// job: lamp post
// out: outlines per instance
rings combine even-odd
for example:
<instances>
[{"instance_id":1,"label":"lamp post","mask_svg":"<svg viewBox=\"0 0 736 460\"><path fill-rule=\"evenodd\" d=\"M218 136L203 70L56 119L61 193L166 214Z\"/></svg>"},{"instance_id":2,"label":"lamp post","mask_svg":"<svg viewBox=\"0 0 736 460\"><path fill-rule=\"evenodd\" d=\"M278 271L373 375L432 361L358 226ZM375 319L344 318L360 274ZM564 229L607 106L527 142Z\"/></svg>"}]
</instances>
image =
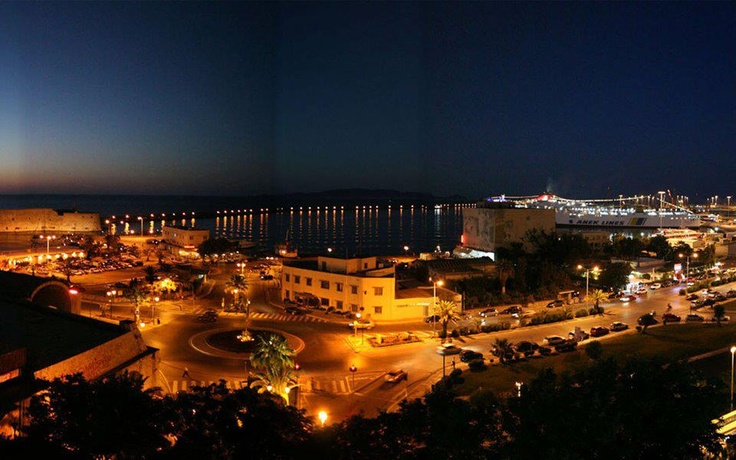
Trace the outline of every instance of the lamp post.
<instances>
[{"instance_id":1,"label":"lamp post","mask_svg":"<svg viewBox=\"0 0 736 460\"><path fill-rule=\"evenodd\" d=\"M436 331L436 314L437 300L437 296L436 291L437 285L442 286L444 281L440 280L436 281L433 280L433 308L432 315L433 331L433 335Z\"/></svg>"},{"instance_id":2,"label":"lamp post","mask_svg":"<svg viewBox=\"0 0 736 460\"><path fill-rule=\"evenodd\" d=\"M324 425L328 417L326 411L319 411L318 416L319 419L322 427L324 427Z\"/></svg>"},{"instance_id":3,"label":"lamp post","mask_svg":"<svg viewBox=\"0 0 736 460\"><path fill-rule=\"evenodd\" d=\"M357 367L353 364L352 363L348 370L351 372L352 376L352 380L351 387L352 385L351 394L354 390L354 380L355 374L357 371Z\"/></svg>"},{"instance_id":4,"label":"lamp post","mask_svg":"<svg viewBox=\"0 0 736 460\"><path fill-rule=\"evenodd\" d=\"M41 235L42 240L43 239L46 239L47 243L47 250L46 255L48 260L50 253L50 241L51 239L55 239L57 237L54 235L47 235L45 236Z\"/></svg>"},{"instance_id":5,"label":"lamp post","mask_svg":"<svg viewBox=\"0 0 736 460\"><path fill-rule=\"evenodd\" d=\"M731 360L731 376L730 399L730 408L732 412L733 410L734 394L734 356L736 353L736 346L732 346L730 349L732 359Z\"/></svg>"},{"instance_id":6,"label":"lamp post","mask_svg":"<svg viewBox=\"0 0 736 460\"><path fill-rule=\"evenodd\" d=\"M354 338L358 336L357 335L358 323L361 317L361 315L360 313L356 313L356 320L353 322L354 326Z\"/></svg>"},{"instance_id":7,"label":"lamp post","mask_svg":"<svg viewBox=\"0 0 736 460\"><path fill-rule=\"evenodd\" d=\"M139 216L138 219L140 221L140 225L141 229L140 235L143 236L144 232L143 231L143 224L144 226L143 217L141 216Z\"/></svg>"},{"instance_id":8,"label":"lamp post","mask_svg":"<svg viewBox=\"0 0 736 460\"><path fill-rule=\"evenodd\" d=\"M659 191L658 193L660 197L660 207L659 211L660 219L660 230L662 230L663 224L662 225L663 217L662 211L663 205L663 197L665 193L664 191Z\"/></svg>"},{"instance_id":9,"label":"lamp post","mask_svg":"<svg viewBox=\"0 0 736 460\"><path fill-rule=\"evenodd\" d=\"M585 298L586 304L586 308L588 308L589 296L589 276L591 269L585 269L586 285L586 294ZM592 270L597 273L598 268L596 265ZM584 269L583 265L578 265L578 269Z\"/></svg>"},{"instance_id":10,"label":"lamp post","mask_svg":"<svg viewBox=\"0 0 736 460\"><path fill-rule=\"evenodd\" d=\"M155 305L159 302L160 298L157 296L153 298L154 302L151 305L151 322L154 323L155 321Z\"/></svg>"},{"instance_id":11,"label":"lamp post","mask_svg":"<svg viewBox=\"0 0 736 460\"><path fill-rule=\"evenodd\" d=\"M244 262L240 262L236 263L236 265L239 269L240 270L240 274L241 276L243 275L243 271L246 265L246 263Z\"/></svg>"},{"instance_id":12,"label":"lamp post","mask_svg":"<svg viewBox=\"0 0 736 460\"><path fill-rule=\"evenodd\" d=\"M680 258L685 257L686 257L686 284L688 280L689 282L689 271L690 255L686 256L680 253L679 256ZM693 259L698 257L698 253L697 252L692 254Z\"/></svg>"}]
</instances>

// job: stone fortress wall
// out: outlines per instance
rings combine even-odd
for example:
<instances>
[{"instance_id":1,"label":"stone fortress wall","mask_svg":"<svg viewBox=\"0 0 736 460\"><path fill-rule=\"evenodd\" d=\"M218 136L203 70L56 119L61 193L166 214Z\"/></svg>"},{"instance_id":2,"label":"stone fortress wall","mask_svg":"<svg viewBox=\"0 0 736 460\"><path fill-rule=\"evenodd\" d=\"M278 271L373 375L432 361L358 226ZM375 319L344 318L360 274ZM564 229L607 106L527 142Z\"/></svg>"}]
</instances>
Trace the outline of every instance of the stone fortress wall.
<instances>
[{"instance_id":1,"label":"stone fortress wall","mask_svg":"<svg viewBox=\"0 0 736 460\"><path fill-rule=\"evenodd\" d=\"M35 233L39 234L50 233L67 233L98 232L102 229L99 213L89 213L66 210L57 210L45 208L37 208L33 209L0 209L0 233Z\"/></svg>"}]
</instances>

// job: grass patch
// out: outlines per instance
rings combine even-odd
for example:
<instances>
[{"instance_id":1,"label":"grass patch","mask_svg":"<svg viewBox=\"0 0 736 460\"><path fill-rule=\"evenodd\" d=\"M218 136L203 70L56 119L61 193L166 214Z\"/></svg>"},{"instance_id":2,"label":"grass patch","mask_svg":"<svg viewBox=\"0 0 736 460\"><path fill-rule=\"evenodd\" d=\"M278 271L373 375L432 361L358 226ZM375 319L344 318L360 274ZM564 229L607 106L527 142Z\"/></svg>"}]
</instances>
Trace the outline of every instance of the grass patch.
<instances>
[{"instance_id":1,"label":"grass patch","mask_svg":"<svg viewBox=\"0 0 736 460\"><path fill-rule=\"evenodd\" d=\"M616 333L601 341L603 349L602 357L612 357L621 363L631 356L652 357L658 356L668 359L685 359L719 349L725 350L736 343L736 324L722 323L721 328L714 324L689 323L650 327L644 335L638 332ZM452 387L461 396L468 396L481 389L490 389L499 394L516 392L515 382L527 382L536 377L541 370L551 368L558 374L567 371L574 372L591 362L584 350L586 342L581 342L576 351L543 357L536 355L523 361L500 365L489 366L487 370L479 372L463 372L464 383ZM717 371L717 366L723 366L724 356L718 355L714 361L714 370ZM730 355L727 361L727 379L730 379ZM715 376L722 377L722 368ZM704 364L709 364L709 358Z\"/></svg>"}]
</instances>

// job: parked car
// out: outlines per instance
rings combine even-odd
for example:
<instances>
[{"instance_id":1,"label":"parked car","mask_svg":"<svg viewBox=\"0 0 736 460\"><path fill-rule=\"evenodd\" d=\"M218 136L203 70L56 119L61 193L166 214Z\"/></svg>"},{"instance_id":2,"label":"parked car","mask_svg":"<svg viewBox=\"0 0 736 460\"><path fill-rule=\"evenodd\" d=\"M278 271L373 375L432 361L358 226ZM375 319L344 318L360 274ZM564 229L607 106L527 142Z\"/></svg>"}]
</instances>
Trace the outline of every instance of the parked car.
<instances>
[{"instance_id":1,"label":"parked car","mask_svg":"<svg viewBox=\"0 0 736 460\"><path fill-rule=\"evenodd\" d=\"M293 315L301 315L306 313L304 310L298 307L294 306L289 306L285 308L285 313Z\"/></svg>"},{"instance_id":2,"label":"parked car","mask_svg":"<svg viewBox=\"0 0 736 460\"><path fill-rule=\"evenodd\" d=\"M648 292L646 287L641 287L636 290L636 294L641 294L639 295L647 294L647 292Z\"/></svg>"},{"instance_id":3,"label":"parked car","mask_svg":"<svg viewBox=\"0 0 736 460\"><path fill-rule=\"evenodd\" d=\"M736 290L730 289L732 290L727 291L726 293L726 297L728 298L732 298L736 297Z\"/></svg>"},{"instance_id":4,"label":"parked car","mask_svg":"<svg viewBox=\"0 0 736 460\"><path fill-rule=\"evenodd\" d=\"M651 317L650 323L651 325L658 324L658 320L650 313L646 313L648 314L643 315L638 318L637 323L639 325L643 325L644 321L644 317Z\"/></svg>"},{"instance_id":5,"label":"parked car","mask_svg":"<svg viewBox=\"0 0 736 460\"><path fill-rule=\"evenodd\" d=\"M576 328L576 330L570 331L568 334L568 338L574 340L579 341L583 341L589 339L590 335L588 332L586 332L579 328Z\"/></svg>"},{"instance_id":6,"label":"parked car","mask_svg":"<svg viewBox=\"0 0 736 460\"><path fill-rule=\"evenodd\" d=\"M699 296L697 294L693 293L689 294L685 297L686 300L691 301L699 300Z\"/></svg>"},{"instance_id":7,"label":"parked car","mask_svg":"<svg viewBox=\"0 0 736 460\"><path fill-rule=\"evenodd\" d=\"M370 329L374 327L375 325L373 321L371 320L354 320L354 321L349 322L348 327L352 329Z\"/></svg>"},{"instance_id":8,"label":"parked car","mask_svg":"<svg viewBox=\"0 0 736 460\"><path fill-rule=\"evenodd\" d=\"M705 319L702 315L694 314L688 314L685 319L686 322L703 322Z\"/></svg>"},{"instance_id":9,"label":"parked car","mask_svg":"<svg viewBox=\"0 0 736 460\"><path fill-rule=\"evenodd\" d=\"M577 346L577 342L573 340L567 340L563 343L559 344L554 347L555 349L558 353L569 352L575 351L575 350Z\"/></svg>"},{"instance_id":10,"label":"parked car","mask_svg":"<svg viewBox=\"0 0 736 460\"><path fill-rule=\"evenodd\" d=\"M539 345L533 342L529 341L522 341L513 345L513 347L516 352L524 354L525 356L529 356L533 354L538 348L539 350Z\"/></svg>"},{"instance_id":11,"label":"parked car","mask_svg":"<svg viewBox=\"0 0 736 460\"><path fill-rule=\"evenodd\" d=\"M650 285L650 289L653 290L659 289L663 286L662 285L661 283L654 283Z\"/></svg>"},{"instance_id":12,"label":"parked car","mask_svg":"<svg viewBox=\"0 0 736 460\"><path fill-rule=\"evenodd\" d=\"M483 354L479 352L472 350L468 349L464 349L459 353L460 361L463 362L469 362L473 360L479 359L483 359Z\"/></svg>"},{"instance_id":13,"label":"parked car","mask_svg":"<svg viewBox=\"0 0 736 460\"><path fill-rule=\"evenodd\" d=\"M590 333L591 337L598 337L606 335L610 332L609 329L603 326L596 326L591 328Z\"/></svg>"},{"instance_id":14,"label":"parked car","mask_svg":"<svg viewBox=\"0 0 736 460\"><path fill-rule=\"evenodd\" d=\"M702 301L702 306L712 306L716 304L716 300L712 298L708 298Z\"/></svg>"},{"instance_id":15,"label":"parked car","mask_svg":"<svg viewBox=\"0 0 736 460\"><path fill-rule=\"evenodd\" d=\"M449 355L460 354L462 350L462 348L456 346L456 345L450 343L446 343L436 348L437 353L441 355Z\"/></svg>"},{"instance_id":16,"label":"parked car","mask_svg":"<svg viewBox=\"0 0 736 460\"><path fill-rule=\"evenodd\" d=\"M386 382L393 383L397 383L404 380L408 379L408 373L401 369L395 369L389 372L384 376Z\"/></svg>"},{"instance_id":17,"label":"parked car","mask_svg":"<svg viewBox=\"0 0 736 460\"><path fill-rule=\"evenodd\" d=\"M559 299L552 301L547 304L546 307L549 308L561 307L564 306L564 301Z\"/></svg>"},{"instance_id":18,"label":"parked car","mask_svg":"<svg viewBox=\"0 0 736 460\"><path fill-rule=\"evenodd\" d=\"M618 321L611 323L609 330L613 332L625 330L629 328L628 324Z\"/></svg>"},{"instance_id":19,"label":"parked car","mask_svg":"<svg viewBox=\"0 0 736 460\"><path fill-rule=\"evenodd\" d=\"M501 311L501 314L512 314L510 315L516 314L520 314L522 311L522 307L519 305L513 305L508 307Z\"/></svg>"},{"instance_id":20,"label":"parked car","mask_svg":"<svg viewBox=\"0 0 736 460\"><path fill-rule=\"evenodd\" d=\"M496 308L486 308L480 312L480 316L485 317L494 316L498 315L498 312Z\"/></svg>"},{"instance_id":21,"label":"parked car","mask_svg":"<svg viewBox=\"0 0 736 460\"><path fill-rule=\"evenodd\" d=\"M628 295L624 295L618 299L622 302L627 302L634 301L636 298L636 296L632 294Z\"/></svg>"},{"instance_id":22,"label":"parked car","mask_svg":"<svg viewBox=\"0 0 736 460\"><path fill-rule=\"evenodd\" d=\"M555 346L563 343L566 342L566 339L560 336L548 336L544 338L544 343L550 346Z\"/></svg>"},{"instance_id":23,"label":"parked car","mask_svg":"<svg viewBox=\"0 0 736 460\"><path fill-rule=\"evenodd\" d=\"M662 318L663 322L679 322L681 321L681 317L672 313L666 313L662 315Z\"/></svg>"},{"instance_id":24,"label":"parked car","mask_svg":"<svg viewBox=\"0 0 736 460\"><path fill-rule=\"evenodd\" d=\"M438 315L433 315L426 317L424 321L427 323L439 322L440 318L440 316Z\"/></svg>"}]
</instances>

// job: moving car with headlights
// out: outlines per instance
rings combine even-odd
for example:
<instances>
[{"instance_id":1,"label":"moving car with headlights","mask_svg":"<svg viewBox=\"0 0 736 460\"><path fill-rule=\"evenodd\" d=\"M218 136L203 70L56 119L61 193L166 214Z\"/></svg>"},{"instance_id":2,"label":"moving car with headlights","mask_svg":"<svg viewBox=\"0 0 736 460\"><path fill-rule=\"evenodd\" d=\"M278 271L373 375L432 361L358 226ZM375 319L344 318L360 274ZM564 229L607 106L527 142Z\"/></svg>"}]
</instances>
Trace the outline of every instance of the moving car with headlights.
<instances>
[{"instance_id":1,"label":"moving car with headlights","mask_svg":"<svg viewBox=\"0 0 736 460\"><path fill-rule=\"evenodd\" d=\"M373 321L371 320L354 320L354 321L349 322L348 327L352 329L370 329L374 327L375 325Z\"/></svg>"},{"instance_id":2,"label":"moving car with headlights","mask_svg":"<svg viewBox=\"0 0 736 460\"><path fill-rule=\"evenodd\" d=\"M401 369L395 369L389 372L384 376L386 382L393 383L397 383L403 380L408 380L408 373Z\"/></svg>"},{"instance_id":3,"label":"moving car with headlights","mask_svg":"<svg viewBox=\"0 0 736 460\"><path fill-rule=\"evenodd\" d=\"M441 355L450 355L459 354L462 352L462 348L456 346L456 345L450 343L446 343L436 348L437 353Z\"/></svg>"},{"instance_id":4,"label":"moving car with headlights","mask_svg":"<svg viewBox=\"0 0 736 460\"><path fill-rule=\"evenodd\" d=\"M623 302L627 302L634 301L636 298L636 296L632 294L628 294L630 295L625 295L619 298L619 301Z\"/></svg>"}]
</instances>

